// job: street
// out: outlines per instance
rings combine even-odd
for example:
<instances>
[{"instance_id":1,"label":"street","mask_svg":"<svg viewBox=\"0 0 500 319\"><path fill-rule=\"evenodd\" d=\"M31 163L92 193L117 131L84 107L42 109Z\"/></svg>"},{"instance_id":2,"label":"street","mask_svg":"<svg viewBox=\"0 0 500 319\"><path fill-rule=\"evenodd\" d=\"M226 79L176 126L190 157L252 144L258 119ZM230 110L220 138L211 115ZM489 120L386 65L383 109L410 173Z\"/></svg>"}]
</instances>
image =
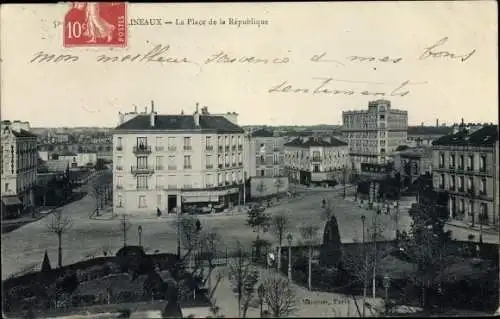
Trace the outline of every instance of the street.
<instances>
[{"instance_id":1,"label":"street","mask_svg":"<svg viewBox=\"0 0 500 319\"><path fill-rule=\"evenodd\" d=\"M293 237L293 244L300 244L300 226L307 224L317 225L319 229L317 236L319 244L321 240L325 223L322 215L321 201L325 198L333 198L333 210L337 218L341 238L344 243L362 240L362 227L361 216L366 215L366 227L370 227L371 220L375 212L360 208L357 203L342 199L343 188L321 191L306 191L300 198L284 199L277 205L266 210L268 214L286 213L290 222L289 232ZM114 254L123 244L123 234L120 230L119 218L108 220L89 219L89 214L95 207L94 199L88 195L81 199L61 208L64 215L72 218L72 228L62 236L63 264L70 264L92 256L103 256L103 251L108 250ZM57 235L47 232L47 223L52 216L47 217L2 235L2 279L30 267L39 268L46 250L53 267L57 265ZM150 218L130 217L131 228L127 233L127 244L138 244L138 226L142 226L142 243L148 253L158 252L176 252L176 219L171 217ZM203 229L217 232L223 240L220 251L232 250L238 241L249 249L256 235L246 223L247 217L246 213L236 213L232 215L199 215ZM390 216L381 213L378 218L385 239L394 238L396 224ZM400 230L407 229L411 221L408 212L412 198L402 199L398 225ZM467 240L471 230L450 226L453 227L453 238ZM483 234L484 242L498 242L498 237L493 234ZM277 239L268 232L260 236L277 245Z\"/></svg>"}]
</instances>

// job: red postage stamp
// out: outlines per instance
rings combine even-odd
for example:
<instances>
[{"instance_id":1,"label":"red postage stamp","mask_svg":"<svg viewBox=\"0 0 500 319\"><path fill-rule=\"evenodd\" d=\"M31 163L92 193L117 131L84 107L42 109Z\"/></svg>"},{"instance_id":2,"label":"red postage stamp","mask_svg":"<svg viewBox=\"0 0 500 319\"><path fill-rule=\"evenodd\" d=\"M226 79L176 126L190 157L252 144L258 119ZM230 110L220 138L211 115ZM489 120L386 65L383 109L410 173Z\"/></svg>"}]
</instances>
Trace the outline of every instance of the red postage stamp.
<instances>
[{"instance_id":1,"label":"red postage stamp","mask_svg":"<svg viewBox=\"0 0 500 319\"><path fill-rule=\"evenodd\" d=\"M63 39L64 47L89 47L94 46L117 47L126 47L128 34L126 19L126 3L120 2L104 2L100 3L94 2L72 2L70 8L64 17Z\"/></svg>"}]
</instances>

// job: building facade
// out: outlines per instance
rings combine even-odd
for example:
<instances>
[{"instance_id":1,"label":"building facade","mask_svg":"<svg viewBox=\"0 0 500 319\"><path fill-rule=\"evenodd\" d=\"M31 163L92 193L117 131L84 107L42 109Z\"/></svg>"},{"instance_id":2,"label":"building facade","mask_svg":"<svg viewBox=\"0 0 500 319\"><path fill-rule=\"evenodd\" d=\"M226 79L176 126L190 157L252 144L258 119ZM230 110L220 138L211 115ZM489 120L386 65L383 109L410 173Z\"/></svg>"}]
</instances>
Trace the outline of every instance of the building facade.
<instances>
[{"instance_id":1,"label":"building facade","mask_svg":"<svg viewBox=\"0 0 500 319\"><path fill-rule=\"evenodd\" d=\"M37 153L37 136L29 132L29 123L16 121L17 122L3 121L1 125L1 147L0 151L2 159L1 172L1 181L2 209L9 214L19 215L24 209L34 206L34 189L36 185L37 179L38 151Z\"/></svg>"},{"instance_id":2,"label":"building facade","mask_svg":"<svg viewBox=\"0 0 500 319\"><path fill-rule=\"evenodd\" d=\"M305 140L301 139L296 139L284 145L285 151L284 161L286 170L289 177L290 181L306 185L313 184L323 185L337 183L342 183L349 163L348 145L344 142L332 137L328 139L316 137L311 137Z\"/></svg>"},{"instance_id":3,"label":"building facade","mask_svg":"<svg viewBox=\"0 0 500 319\"><path fill-rule=\"evenodd\" d=\"M400 145L405 145L407 140L408 118L408 112L403 110L392 109L390 101L384 100L375 100L368 103L368 110L348 111L343 111L343 125L342 130L343 140L347 142L349 146L349 152L352 162L352 169L360 171L362 163L380 164L384 165L388 160L388 156Z\"/></svg>"},{"instance_id":4,"label":"building facade","mask_svg":"<svg viewBox=\"0 0 500 319\"><path fill-rule=\"evenodd\" d=\"M262 177L277 177L284 176L284 150L285 138L278 136L272 131L267 129L259 129L251 133L251 149L255 157L255 169L252 169L252 173L251 177L257 176Z\"/></svg>"},{"instance_id":5,"label":"building facade","mask_svg":"<svg viewBox=\"0 0 500 319\"><path fill-rule=\"evenodd\" d=\"M433 186L438 192L447 193L449 197L448 206L450 218L461 219L473 223L498 224L498 218L498 145L498 126L489 125L475 131L465 128L456 133L445 136L435 141L433 145Z\"/></svg>"},{"instance_id":6,"label":"building facade","mask_svg":"<svg viewBox=\"0 0 500 319\"><path fill-rule=\"evenodd\" d=\"M430 174L432 173L432 147L419 147L417 148L412 148L397 152L394 155L394 170L400 173L404 186L408 186L414 183L421 175Z\"/></svg>"},{"instance_id":7,"label":"building facade","mask_svg":"<svg viewBox=\"0 0 500 319\"><path fill-rule=\"evenodd\" d=\"M243 129L221 116L209 115L207 108L200 112L197 107L193 115L157 115L152 106L149 115L140 114L119 125L114 132L113 139L114 211L120 214L152 214L170 212L174 209L187 205L227 207L240 201L245 177L244 163L244 141L245 137Z\"/></svg>"}]
</instances>

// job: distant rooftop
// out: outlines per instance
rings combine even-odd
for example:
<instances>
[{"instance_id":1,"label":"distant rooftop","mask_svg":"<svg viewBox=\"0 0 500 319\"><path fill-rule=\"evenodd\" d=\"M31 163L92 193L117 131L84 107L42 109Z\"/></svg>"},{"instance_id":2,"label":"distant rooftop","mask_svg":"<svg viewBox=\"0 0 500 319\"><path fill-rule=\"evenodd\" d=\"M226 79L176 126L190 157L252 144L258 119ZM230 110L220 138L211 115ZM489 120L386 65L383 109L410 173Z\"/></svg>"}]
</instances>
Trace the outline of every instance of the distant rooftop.
<instances>
[{"instance_id":1,"label":"distant rooftop","mask_svg":"<svg viewBox=\"0 0 500 319\"><path fill-rule=\"evenodd\" d=\"M288 143L285 144L285 146L296 147L306 148L313 147L328 147L347 146L348 144L333 137L330 137L329 140L324 139L319 137L312 137L303 142L300 138L298 138L293 140Z\"/></svg>"},{"instance_id":2,"label":"distant rooftop","mask_svg":"<svg viewBox=\"0 0 500 319\"><path fill-rule=\"evenodd\" d=\"M254 137L274 137L274 133L272 130L264 128L260 129L259 129L251 133L251 136Z\"/></svg>"},{"instance_id":3,"label":"distant rooftop","mask_svg":"<svg viewBox=\"0 0 500 319\"><path fill-rule=\"evenodd\" d=\"M427 126L408 126L408 135L445 135L450 134L454 131L452 127L447 127Z\"/></svg>"},{"instance_id":4,"label":"distant rooftop","mask_svg":"<svg viewBox=\"0 0 500 319\"><path fill-rule=\"evenodd\" d=\"M498 125L487 125L480 129L471 133L466 129L460 131L454 134L450 134L442 137L434 141L432 145L459 145L482 146L493 146L498 140Z\"/></svg>"}]
</instances>

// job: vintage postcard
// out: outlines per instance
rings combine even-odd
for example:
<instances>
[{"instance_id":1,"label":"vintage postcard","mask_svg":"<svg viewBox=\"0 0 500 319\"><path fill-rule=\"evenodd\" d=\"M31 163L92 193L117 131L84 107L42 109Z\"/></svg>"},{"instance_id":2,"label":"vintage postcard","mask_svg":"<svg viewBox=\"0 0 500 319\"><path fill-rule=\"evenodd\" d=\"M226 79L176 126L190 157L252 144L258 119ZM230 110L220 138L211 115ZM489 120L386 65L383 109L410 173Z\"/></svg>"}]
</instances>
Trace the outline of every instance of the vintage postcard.
<instances>
[{"instance_id":1,"label":"vintage postcard","mask_svg":"<svg viewBox=\"0 0 500 319\"><path fill-rule=\"evenodd\" d=\"M2 318L341 317L494 315L499 307L499 237L498 30L497 3L492 1L455 1L391 2L197 3L62 2L55 4L4 4L0 8Z\"/></svg>"}]
</instances>

